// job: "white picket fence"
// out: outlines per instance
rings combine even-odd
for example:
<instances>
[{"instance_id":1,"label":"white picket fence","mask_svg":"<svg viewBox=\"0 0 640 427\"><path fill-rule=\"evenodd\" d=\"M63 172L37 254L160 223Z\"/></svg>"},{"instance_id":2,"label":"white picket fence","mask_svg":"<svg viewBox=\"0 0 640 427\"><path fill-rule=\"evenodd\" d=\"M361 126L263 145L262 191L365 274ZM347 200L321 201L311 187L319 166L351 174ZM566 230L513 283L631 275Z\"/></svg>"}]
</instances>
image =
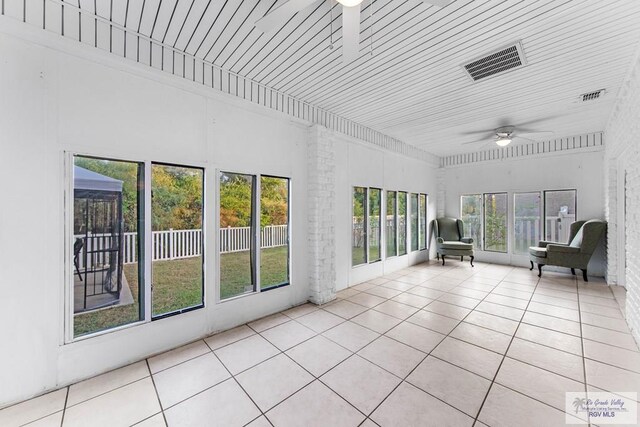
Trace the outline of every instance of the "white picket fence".
<instances>
[{"instance_id":1,"label":"white picket fence","mask_svg":"<svg viewBox=\"0 0 640 427\"><path fill-rule=\"evenodd\" d=\"M202 229L180 230L156 231L152 232L152 261L180 259L199 256L202 251ZM220 245L220 253L229 253L249 250L251 245L251 227L229 227L220 229L219 239ZM261 248L268 248L284 246L288 245L288 225L265 226L261 231ZM84 268L84 251L98 251L112 247L110 234L97 234L90 237L83 246L78 258L80 269ZM136 240L137 232L124 233L123 250L123 264L137 263ZM93 254L89 253L88 265L109 263L101 253ZM85 235L76 235L73 237L84 239Z\"/></svg>"},{"instance_id":2,"label":"white picket fence","mask_svg":"<svg viewBox=\"0 0 640 427\"><path fill-rule=\"evenodd\" d=\"M514 226L515 228L515 253L527 253L530 246L537 246L540 240L544 240L566 243L569 238L570 226L575 220L575 215L569 215L562 217L546 217L546 237L542 239L540 233L540 222L542 220L538 217L516 217ZM480 246L481 238L481 223L478 217L469 216L465 218L465 233L469 237L473 237L475 242Z\"/></svg>"}]
</instances>

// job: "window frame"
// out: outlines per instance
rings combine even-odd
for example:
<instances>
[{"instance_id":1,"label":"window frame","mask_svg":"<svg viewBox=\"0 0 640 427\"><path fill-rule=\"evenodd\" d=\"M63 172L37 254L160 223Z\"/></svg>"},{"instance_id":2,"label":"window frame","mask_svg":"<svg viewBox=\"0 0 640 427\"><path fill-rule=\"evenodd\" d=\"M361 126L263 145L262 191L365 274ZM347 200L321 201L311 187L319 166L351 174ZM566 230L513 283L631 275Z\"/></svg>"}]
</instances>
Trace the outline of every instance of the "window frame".
<instances>
[{"instance_id":1,"label":"window frame","mask_svg":"<svg viewBox=\"0 0 640 427\"><path fill-rule=\"evenodd\" d=\"M384 190L382 188L374 187L366 187L366 206L367 210L365 214L366 236L367 236L366 241L367 246L366 255L366 264L374 264L383 260L382 253L382 224L381 220L383 207L382 200ZM371 197L371 190L375 190L379 192L379 210L380 212L378 222L378 252L379 256L376 260L371 260L371 248L369 236L370 219Z\"/></svg>"},{"instance_id":2,"label":"window frame","mask_svg":"<svg viewBox=\"0 0 640 427\"><path fill-rule=\"evenodd\" d=\"M269 286L263 289L261 284L259 281L256 286L259 290L259 292L265 292L285 287L291 284L291 201L291 178L287 177L267 174L259 174L260 185L255 185L260 188L258 211L261 215L261 204L262 196L261 191L262 177L281 179L287 180L287 278L286 282ZM260 227L256 227L258 228L259 248L258 253L258 270L261 270L261 259L262 253Z\"/></svg>"},{"instance_id":3,"label":"window frame","mask_svg":"<svg viewBox=\"0 0 640 427\"><path fill-rule=\"evenodd\" d=\"M480 213L480 217L481 223L479 240L477 250L482 251L484 250L484 193L464 193L460 194L459 201L460 199L459 206L459 217L462 221L463 214L462 216L463 208L463 197L480 196L481 200L480 207L481 212ZM464 237L473 237L469 235L470 236L461 236Z\"/></svg>"},{"instance_id":4,"label":"window frame","mask_svg":"<svg viewBox=\"0 0 640 427\"><path fill-rule=\"evenodd\" d=\"M152 169L153 165L188 168L191 169L198 169L202 171L202 217L201 221L202 225L201 251L202 255L202 281L201 285L202 293L202 300L200 304L161 314L157 316L153 316L153 283L151 283L149 305L150 303L151 321L153 321L200 309L205 307L206 295L206 265L207 261L205 248L206 236L206 214L205 216L206 203L205 205L207 187L206 182L206 171L204 167L200 166L190 166L167 162L149 161L150 173L149 189L150 195L148 208L152 222L153 217L152 194ZM153 282L153 262L151 259L149 273L149 281ZM151 221L150 226L151 239L153 238L152 223ZM152 240L149 248L152 249L153 245Z\"/></svg>"},{"instance_id":5,"label":"window frame","mask_svg":"<svg viewBox=\"0 0 640 427\"><path fill-rule=\"evenodd\" d=\"M419 193L410 192L409 195L409 216L411 224L409 228L410 234L409 239L409 253L417 252L420 251L419 246L419 223L420 225L419 216L419 198L420 200ZM413 216L413 196L415 196L416 203L415 222L416 222L414 231ZM415 241L416 245L414 250L413 244L414 242L413 235L415 230L416 237Z\"/></svg>"},{"instance_id":6,"label":"window frame","mask_svg":"<svg viewBox=\"0 0 640 427\"><path fill-rule=\"evenodd\" d=\"M543 227L541 237L541 239L546 241L547 237L547 193L559 192L572 191L574 192L574 221L578 221L578 192L576 188L565 188L561 189L549 189L541 191L542 195L542 215ZM568 243L566 242L556 242L559 243Z\"/></svg>"},{"instance_id":7,"label":"window frame","mask_svg":"<svg viewBox=\"0 0 640 427\"><path fill-rule=\"evenodd\" d=\"M516 239L516 196L524 194L537 194L540 198L539 214L540 222L538 229L538 231L540 238L539 240L542 240L544 224L544 210L543 191L513 191L512 212L512 224L513 224L510 237L512 242L510 254L514 256L527 256L529 252L525 253L519 253L515 252L517 248ZM535 245L539 244L536 240Z\"/></svg>"},{"instance_id":8,"label":"window frame","mask_svg":"<svg viewBox=\"0 0 640 427\"><path fill-rule=\"evenodd\" d=\"M482 250L486 252L510 254L510 241L509 234L510 236L509 225L509 199L508 192L504 191L500 191L498 192L490 192L482 193L482 204L483 208L482 217L482 231L483 235L482 244ZM505 231L506 240L505 245L505 250L501 251L486 249L486 211L487 213L486 204L486 195L505 195L506 205L505 220L506 218Z\"/></svg>"},{"instance_id":9,"label":"window frame","mask_svg":"<svg viewBox=\"0 0 640 427\"><path fill-rule=\"evenodd\" d=\"M428 219L428 215L427 211L428 207L428 193L418 193L418 250L421 251L428 250L429 246ZM421 242L420 233L420 228L422 224L424 218L424 242ZM420 203L424 195L424 206Z\"/></svg>"},{"instance_id":10,"label":"window frame","mask_svg":"<svg viewBox=\"0 0 640 427\"><path fill-rule=\"evenodd\" d=\"M195 311L207 307L207 292L206 264L208 261L206 213L208 204L206 189L208 175L207 166L203 163L191 162L187 164L158 161L145 157L114 154L99 150L86 151L78 150L64 150L63 155L64 184L62 188L64 228L63 232L64 274L64 283L63 298L60 306L63 313L62 326L61 345L66 345L117 332L167 318L179 314ZM74 305L73 278L75 273L73 261L74 203L74 166L76 157L121 162L136 163L140 165L143 185L139 219L143 224L139 231L138 244L139 281L138 286L140 310L141 315L139 320L125 324L77 336L74 336ZM152 253L152 183L152 164L168 165L203 170L203 218L202 227L203 289L202 304L200 305L154 317L152 313L152 257L146 255Z\"/></svg>"},{"instance_id":11,"label":"window frame","mask_svg":"<svg viewBox=\"0 0 640 427\"><path fill-rule=\"evenodd\" d=\"M350 249L351 255L350 260L351 268L357 268L363 266L368 265L369 256L368 229L367 222L368 224L368 186L352 185L351 188L351 231L351 240ZM355 215L354 203L355 199L355 188L359 188L364 190L363 207L363 234L364 262L354 265L353 260L354 251L353 238L354 226L353 219Z\"/></svg>"},{"instance_id":12,"label":"window frame","mask_svg":"<svg viewBox=\"0 0 640 427\"><path fill-rule=\"evenodd\" d=\"M389 214L387 210L388 206L388 197L389 193L393 193L394 197L393 206L393 216L392 221L395 241L394 248L395 253L392 255L387 254L388 243L386 240L387 233L385 233L384 259L399 257L399 243L398 239L399 235L398 224L398 191L394 190L384 190L385 222L385 232L387 227L387 218Z\"/></svg>"},{"instance_id":13,"label":"window frame","mask_svg":"<svg viewBox=\"0 0 640 427\"><path fill-rule=\"evenodd\" d=\"M248 172L241 170L237 170L232 172L227 169L217 168L215 171L215 210L213 214L215 217L215 227L217 231L215 238L215 277L214 281L215 295L215 305L220 304L255 295L260 293L282 288L291 285L292 263L292 253L291 249L292 235L291 203L292 187L292 178L287 176L281 176L274 174L264 174ZM245 175L254 177L252 196L252 230L254 253L251 258L256 267L253 273L255 282L253 291L243 293L226 298L221 298L221 288L220 275L221 257L219 237L220 233L220 174L227 173L239 175ZM261 278L260 270L261 254L261 233L259 220L261 215L261 177L266 177L284 179L288 179L288 227L287 231L288 237L288 253L287 260L288 282L262 289L260 284Z\"/></svg>"},{"instance_id":14,"label":"window frame","mask_svg":"<svg viewBox=\"0 0 640 427\"><path fill-rule=\"evenodd\" d=\"M409 206L409 196L410 192L409 191L397 191L396 209L398 221L397 232L397 256L405 256L410 253L409 248ZM401 229L399 221L400 215L399 216L400 196L402 194L404 194L404 205L405 209L404 214L404 253L400 253L400 231Z\"/></svg>"}]
</instances>

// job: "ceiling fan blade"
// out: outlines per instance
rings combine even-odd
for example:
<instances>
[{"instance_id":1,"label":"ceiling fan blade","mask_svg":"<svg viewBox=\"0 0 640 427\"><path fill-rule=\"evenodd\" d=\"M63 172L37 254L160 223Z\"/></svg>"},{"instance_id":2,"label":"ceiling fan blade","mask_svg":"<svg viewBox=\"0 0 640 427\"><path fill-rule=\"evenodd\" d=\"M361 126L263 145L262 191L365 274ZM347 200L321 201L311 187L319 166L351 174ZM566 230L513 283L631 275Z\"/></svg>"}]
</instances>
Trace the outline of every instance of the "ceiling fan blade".
<instances>
[{"instance_id":1,"label":"ceiling fan blade","mask_svg":"<svg viewBox=\"0 0 640 427\"><path fill-rule=\"evenodd\" d=\"M518 135L538 134L552 134L555 132L551 131L547 131L530 129L523 129L518 127L517 126L516 131Z\"/></svg>"},{"instance_id":2,"label":"ceiling fan blade","mask_svg":"<svg viewBox=\"0 0 640 427\"><path fill-rule=\"evenodd\" d=\"M342 33L343 45L342 47L343 63L347 64L353 61L359 57L360 27L360 5L350 7L342 6Z\"/></svg>"},{"instance_id":3,"label":"ceiling fan blade","mask_svg":"<svg viewBox=\"0 0 640 427\"><path fill-rule=\"evenodd\" d=\"M485 143L489 143L493 142L492 140L488 138L484 138L484 139L468 142L462 143L462 145L464 145L475 144L484 142Z\"/></svg>"},{"instance_id":4,"label":"ceiling fan blade","mask_svg":"<svg viewBox=\"0 0 640 427\"><path fill-rule=\"evenodd\" d=\"M490 136L493 135L495 135L495 129L487 129L483 130L467 132L461 132L458 134L463 135L469 135L486 134Z\"/></svg>"},{"instance_id":5,"label":"ceiling fan blade","mask_svg":"<svg viewBox=\"0 0 640 427\"><path fill-rule=\"evenodd\" d=\"M268 32L284 25L289 18L301 10L314 3L317 0L289 0L280 6L260 19L255 22L255 27L264 32Z\"/></svg>"},{"instance_id":6,"label":"ceiling fan blade","mask_svg":"<svg viewBox=\"0 0 640 427\"><path fill-rule=\"evenodd\" d=\"M540 142L529 138L528 138L518 135L512 137L513 140L524 140L530 142Z\"/></svg>"}]
</instances>

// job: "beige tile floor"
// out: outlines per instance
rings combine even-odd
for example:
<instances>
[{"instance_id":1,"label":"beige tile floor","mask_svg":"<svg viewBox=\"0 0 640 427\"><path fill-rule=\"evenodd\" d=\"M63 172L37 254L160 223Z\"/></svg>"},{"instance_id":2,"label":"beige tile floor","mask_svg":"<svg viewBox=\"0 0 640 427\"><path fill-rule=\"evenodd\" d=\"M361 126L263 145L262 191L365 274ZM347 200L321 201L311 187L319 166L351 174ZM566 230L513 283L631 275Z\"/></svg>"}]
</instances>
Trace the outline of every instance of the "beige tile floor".
<instances>
[{"instance_id":1,"label":"beige tile floor","mask_svg":"<svg viewBox=\"0 0 640 427\"><path fill-rule=\"evenodd\" d=\"M565 425L565 391L640 392L640 354L617 303L625 297L594 277L588 285L570 275L546 273L542 280L527 269L479 263L474 267L451 260L446 268L432 261L354 286L339 293L337 300L321 308L306 304L201 340L131 365L1 410L0 426L61 426L312 426L543 426Z\"/></svg>"}]
</instances>

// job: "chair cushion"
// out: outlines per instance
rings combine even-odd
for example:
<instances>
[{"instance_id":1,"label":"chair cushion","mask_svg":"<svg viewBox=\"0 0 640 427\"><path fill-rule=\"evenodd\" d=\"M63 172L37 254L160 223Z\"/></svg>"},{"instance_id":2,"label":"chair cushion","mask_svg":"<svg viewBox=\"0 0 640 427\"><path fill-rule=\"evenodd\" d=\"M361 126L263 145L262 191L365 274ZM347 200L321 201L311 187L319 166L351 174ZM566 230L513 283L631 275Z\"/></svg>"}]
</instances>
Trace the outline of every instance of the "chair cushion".
<instances>
[{"instance_id":1,"label":"chair cushion","mask_svg":"<svg viewBox=\"0 0 640 427\"><path fill-rule=\"evenodd\" d=\"M441 249L463 250L473 250L473 244L466 243L455 241L445 241L439 245Z\"/></svg>"},{"instance_id":2,"label":"chair cushion","mask_svg":"<svg viewBox=\"0 0 640 427\"><path fill-rule=\"evenodd\" d=\"M547 252L546 248L542 247L529 247L529 251L530 255L531 255L542 258L546 258L547 256Z\"/></svg>"}]
</instances>

